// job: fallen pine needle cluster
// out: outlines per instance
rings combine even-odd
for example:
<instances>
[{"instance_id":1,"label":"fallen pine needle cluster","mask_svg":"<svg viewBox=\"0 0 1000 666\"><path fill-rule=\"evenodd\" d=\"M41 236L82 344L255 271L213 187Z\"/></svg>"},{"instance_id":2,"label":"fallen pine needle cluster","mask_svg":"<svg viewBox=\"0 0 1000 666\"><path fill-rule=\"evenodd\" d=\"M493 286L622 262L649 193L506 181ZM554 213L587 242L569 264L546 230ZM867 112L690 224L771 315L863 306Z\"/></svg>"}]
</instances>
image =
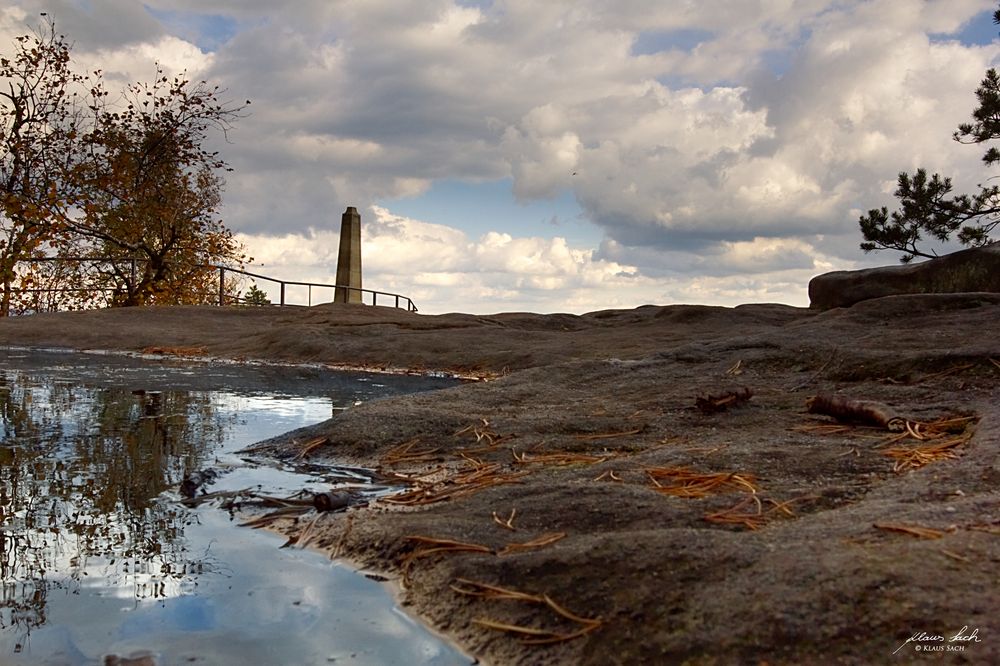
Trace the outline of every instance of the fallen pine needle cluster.
<instances>
[{"instance_id":1,"label":"fallen pine needle cluster","mask_svg":"<svg viewBox=\"0 0 1000 666\"><path fill-rule=\"evenodd\" d=\"M576 624L579 628L574 631L564 632L512 624L483 618L472 620L477 625L519 636L524 644L542 645L556 643L574 639L585 635L600 627L603 623L602 619L581 617L559 605L546 594L532 594L462 578L458 578L450 587L459 594L493 600L510 600L543 605L559 616Z\"/></svg>"},{"instance_id":2,"label":"fallen pine needle cluster","mask_svg":"<svg viewBox=\"0 0 1000 666\"><path fill-rule=\"evenodd\" d=\"M893 444L909 439L929 443L916 446L896 446L882 451L883 455L892 458L895 462L892 470L897 472L920 468L930 463L946 459L958 458L957 448L971 440L972 433L967 428L979 419L975 416L968 416L946 419L941 419L927 423L907 421L904 432L889 438L886 443ZM956 432L961 434L953 436Z\"/></svg>"},{"instance_id":3,"label":"fallen pine needle cluster","mask_svg":"<svg viewBox=\"0 0 1000 666\"><path fill-rule=\"evenodd\" d=\"M381 498L379 501L386 504L409 506L423 506L467 495L492 486L519 482L528 472L502 472L503 466L499 464L484 464L473 459L467 459L468 467L454 471L441 468L434 473L418 476L414 475L392 474L390 479L412 485L411 489L395 495Z\"/></svg>"},{"instance_id":4,"label":"fallen pine needle cluster","mask_svg":"<svg viewBox=\"0 0 1000 666\"><path fill-rule=\"evenodd\" d=\"M597 455L574 453L562 453L530 454L523 452L519 454L516 450L511 449L514 460L518 463L523 464L545 464L559 466L579 464L588 465L607 461L618 455L614 453L609 453L602 455Z\"/></svg>"},{"instance_id":5,"label":"fallen pine needle cluster","mask_svg":"<svg viewBox=\"0 0 1000 666\"><path fill-rule=\"evenodd\" d=\"M704 520L717 524L742 526L750 530L755 530L765 525L770 519L771 514L778 512L790 517L795 517L795 513L788 507L792 502L816 498L812 497L803 497L781 502L771 499L763 500L774 505L765 512L762 501L757 494L753 494L730 508L704 516ZM746 510L752 505L756 508L754 512Z\"/></svg>"},{"instance_id":6,"label":"fallen pine needle cluster","mask_svg":"<svg viewBox=\"0 0 1000 666\"><path fill-rule=\"evenodd\" d=\"M416 445L420 443L421 437L416 437L392 448L379 459L380 466L394 466L408 464L422 463L441 460L442 456L439 452L441 448L425 449L415 449Z\"/></svg>"},{"instance_id":7,"label":"fallen pine needle cluster","mask_svg":"<svg viewBox=\"0 0 1000 666\"><path fill-rule=\"evenodd\" d=\"M471 425L461 429L453 433L452 437L470 436L475 438L477 444L484 442L486 443L486 449L493 449L499 445L502 441L509 437L500 435L493 430L488 419L482 418L480 424Z\"/></svg>"},{"instance_id":8,"label":"fallen pine needle cluster","mask_svg":"<svg viewBox=\"0 0 1000 666\"><path fill-rule=\"evenodd\" d=\"M757 489L752 475L736 473L703 473L684 467L660 467L645 469L657 492L667 495L688 498L700 498L710 494L737 491L755 493Z\"/></svg>"},{"instance_id":9,"label":"fallen pine needle cluster","mask_svg":"<svg viewBox=\"0 0 1000 666\"><path fill-rule=\"evenodd\" d=\"M409 581L411 569L414 561L421 558L440 553L472 552L499 556L503 556L544 547L561 540L568 535L564 532L545 534L535 539L525 542L507 544L502 548L497 550L483 544L465 542L449 539L438 538L421 535L404 536L404 540L416 544L415 548L402 559L403 581Z\"/></svg>"},{"instance_id":10,"label":"fallen pine needle cluster","mask_svg":"<svg viewBox=\"0 0 1000 666\"><path fill-rule=\"evenodd\" d=\"M865 401L852 400L837 396L816 396L807 400L807 412L832 416L841 423L835 424L808 424L795 427L795 431L818 435L834 435L845 434L859 425L887 429L895 433L882 440L884 445L899 444L907 439L924 443L916 446L899 445L883 450L882 454L895 460L893 470L897 472L920 468L932 462L959 457L957 449L971 439L969 427L978 421L978 416L943 418L928 422L913 421L898 417L882 404Z\"/></svg>"}]
</instances>

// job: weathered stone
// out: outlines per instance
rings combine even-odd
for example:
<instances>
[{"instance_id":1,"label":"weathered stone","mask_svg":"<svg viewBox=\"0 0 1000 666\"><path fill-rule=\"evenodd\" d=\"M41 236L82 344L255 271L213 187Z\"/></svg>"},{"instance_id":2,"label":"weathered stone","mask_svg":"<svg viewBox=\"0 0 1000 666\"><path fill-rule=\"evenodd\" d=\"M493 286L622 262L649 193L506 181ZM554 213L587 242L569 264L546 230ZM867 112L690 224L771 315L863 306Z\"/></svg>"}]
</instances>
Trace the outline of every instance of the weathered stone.
<instances>
[{"instance_id":1,"label":"weathered stone","mask_svg":"<svg viewBox=\"0 0 1000 666\"><path fill-rule=\"evenodd\" d=\"M361 224L360 215L355 207L348 207L342 217L337 269L335 295L334 302L341 303L362 303L362 296L361 231Z\"/></svg>"},{"instance_id":2,"label":"weathered stone","mask_svg":"<svg viewBox=\"0 0 1000 666\"><path fill-rule=\"evenodd\" d=\"M813 277L808 288L811 308L823 310L839 307L848 307L860 301L900 294L936 294L970 292L1000 292L1000 241L986 246L959 251L924 262L851 271L836 271Z\"/></svg>"}]
</instances>

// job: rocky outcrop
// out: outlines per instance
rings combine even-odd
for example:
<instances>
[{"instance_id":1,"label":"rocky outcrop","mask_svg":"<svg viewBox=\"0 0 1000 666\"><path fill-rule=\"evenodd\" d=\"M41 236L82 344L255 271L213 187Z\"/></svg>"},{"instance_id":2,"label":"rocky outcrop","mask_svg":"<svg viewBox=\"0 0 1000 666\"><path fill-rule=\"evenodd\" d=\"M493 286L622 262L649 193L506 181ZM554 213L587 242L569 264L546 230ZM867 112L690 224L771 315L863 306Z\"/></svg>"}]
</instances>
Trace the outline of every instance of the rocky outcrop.
<instances>
[{"instance_id":1,"label":"rocky outcrop","mask_svg":"<svg viewBox=\"0 0 1000 666\"><path fill-rule=\"evenodd\" d=\"M810 308L824 310L840 307L847 307L864 300L902 294L934 294L968 292L1000 292L1000 241L986 246L960 251L921 263L848 271L837 271L817 276L809 282Z\"/></svg>"}]
</instances>

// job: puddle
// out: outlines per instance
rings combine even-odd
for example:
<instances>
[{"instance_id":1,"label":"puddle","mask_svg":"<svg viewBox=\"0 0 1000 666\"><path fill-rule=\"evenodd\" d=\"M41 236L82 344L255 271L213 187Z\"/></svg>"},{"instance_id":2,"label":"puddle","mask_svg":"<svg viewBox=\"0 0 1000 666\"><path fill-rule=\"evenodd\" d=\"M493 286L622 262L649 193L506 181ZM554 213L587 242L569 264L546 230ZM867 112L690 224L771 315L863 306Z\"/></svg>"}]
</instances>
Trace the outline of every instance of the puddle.
<instances>
[{"instance_id":1,"label":"puddle","mask_svg":"<svg viewBox=\"0 0 1000 666\"><path fill-rule=\"evenodd\" d=\"M452 386L454 380L328 372L315 368L186 366L138 359L11 351L0 352L0 664L100 665L105 655L154 654L157 664L468 664L470 660L400 612L383 586L316 553L279 547L283 540L271 534L237 527L226 512L207 504L190 510L179 503L173 490L188 471L209 467L226 470L210 490L253 488L267 494L286 495L304 489L325 490L346 471L330 472L331 478L247 462L235 452L259 440L329 418L333 412L380 396Z\"/></svg>"}]
</instances>

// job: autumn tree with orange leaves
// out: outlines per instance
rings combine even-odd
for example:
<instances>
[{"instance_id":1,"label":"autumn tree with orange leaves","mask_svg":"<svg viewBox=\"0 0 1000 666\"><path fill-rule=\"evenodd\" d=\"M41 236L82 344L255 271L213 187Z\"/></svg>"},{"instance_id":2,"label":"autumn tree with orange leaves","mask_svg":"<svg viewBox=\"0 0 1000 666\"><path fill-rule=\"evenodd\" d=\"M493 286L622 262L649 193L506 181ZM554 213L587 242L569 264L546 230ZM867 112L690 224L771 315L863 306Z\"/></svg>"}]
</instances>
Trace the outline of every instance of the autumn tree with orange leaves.
<instances>
[{"instance_id":1,"label":"autumn tree with orange leaves","mask_svg":"<svg viewBox=\"0 0 1000 666\"><path fill-rule=\"evenodd\" d=\"M63 37L58 36L50 22L48 31L16 37L12 57L0 56L0 205L0 317L10 313L14 289L18 281L18 263L44 253L45 246L59 237L58 211L67 209L70 197L65 176L69 172L73 154L78 151L82 117L77 90L83 83L83 78L70 70L70 49Z\"/></svg>"},{"instance_id":2,"label":"autumn tree with orange leaves","mask_svg":"<svg viewBox=\"0 0 1000 666\"><path fill-rule=\"evenodd\" d=\"M159 71L153 83L131 85L120 100L106 102L107 96L95 89L90 109L95 117L92 131L84 139L86 154L76 171L80 215L70 216L65 223L91 256L115 259L102 277L114 285L115 305L135 305L209 302L219 293L208 287L215 274L207 265L224 262L241 266L248 260L240 246L218 216L226 163L204 147L211 130L225 134L243 109L218 101L218 87L210 88L204 83L194 84L181 77L170 78Z\"/></svg>"},{"instance_id":3,"label":"autumn tree with orange leaves","mask_svg":"<svg viewBox=\"0 0 1000 666\"><path fill-rule=\"evenodd\" d=\"M7 243L0 248L0 277L4 278L0 315L10 314L15 283L21 287L20 309L29 311L54 307L119 306L214 302L219 296L213 264L242 267L248 260L242 247L218 216L226 162L205 147L213 131L225 136L245 107L221 101L219 88L158 72L152 83L136 83L114 96L104 88L100 70L83 76L70 71L69 47L50 20L41 31L17 39L13 58L0 61L0 137L6 150L0 161L0 176L4 177L2 221ZM40 109L49 115L36 126L25 123L23 108ZM73 289L54 298L47 288ZM47 294L47 306L38 296Z\"/></svg>"}]
</instances>

